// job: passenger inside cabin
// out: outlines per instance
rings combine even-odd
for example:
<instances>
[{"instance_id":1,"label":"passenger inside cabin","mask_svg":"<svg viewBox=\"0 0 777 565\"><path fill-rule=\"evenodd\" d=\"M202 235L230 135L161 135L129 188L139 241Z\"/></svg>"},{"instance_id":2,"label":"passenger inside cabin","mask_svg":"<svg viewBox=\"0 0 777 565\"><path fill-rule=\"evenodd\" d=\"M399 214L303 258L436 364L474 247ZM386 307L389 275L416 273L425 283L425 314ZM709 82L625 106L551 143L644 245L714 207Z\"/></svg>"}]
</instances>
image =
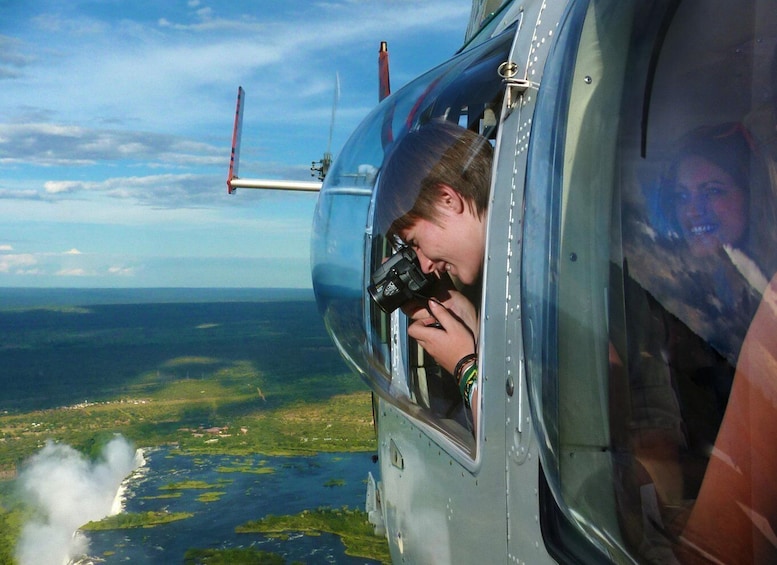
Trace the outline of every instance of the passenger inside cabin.
<instances>
[{"instance_id":1,"label":"passenger inside cabin","mask_svg":"<svg viewBox=\"0 0 777 565\"><path fill-rule=\"evenodd\" d=\"M493 150L487 139L470 130L445 120L434 120L409 133L399 141L385 160L379 181L376 220L378 228L390 240L410 246L416 252L422 271L436 275L441 281L436 295L425 303L418 303L402 309L413 319L407 331L441 367L455 378L466 405L472 407L473 417L477 417L477 356L478 314L471 297L479 291L485 248L486 212L489 194Z\"/></svg>"},{"instance_id":2,"label":"passenger inside cabin","mask_svg":"<svg viewBox=\"0 0 777 565\"><path fill-rule=\"evenodd\" d=\"M773 205L774 195L762 157L751 134L739 123L727 123L721 125L696 129L681 139L678 150L663 177L658 194L660 208L657 221L660 233L681 254L687 270L696 276L696 287L687 288L685 300L695 304L710 318L735 316L741 327L735 330L740 342L757 306L767 281L777 270L777 254L774 249L777 233L777 216ZM712 340L721 350L730 352L734 361L742 343L723 344L723 335ZM699 293L694 289L703 288L707 292Z\"/></svg>"},{"instance_id":3,"label":"passenger inside cabin","mask_svg":"<svg viewBox=\"0 0 777 565\"><path fill-rule=\"evenodd\" d=\"M646 268L634 257L636 284L625 275L624 290L631 320L644 320L642 327L634 326L630 335L628 376L631 401L628 447L635 466L624 474L637 490L643 518L638 539L631 539L649 560L666 558L667 547L682 562L767 562L777 557L777 490L767 478L777 474L777 455L767 439L777 433L777 287L773 275L777 272L775 196L760 150L744 126L730 123L693 130L681 139L658 188L653 217L664 268ZM621 361L617 352L611 351L611 363L616 369ZM623 505L636 503L633 498L620 493Z\"/></svg>"}]
</instances>

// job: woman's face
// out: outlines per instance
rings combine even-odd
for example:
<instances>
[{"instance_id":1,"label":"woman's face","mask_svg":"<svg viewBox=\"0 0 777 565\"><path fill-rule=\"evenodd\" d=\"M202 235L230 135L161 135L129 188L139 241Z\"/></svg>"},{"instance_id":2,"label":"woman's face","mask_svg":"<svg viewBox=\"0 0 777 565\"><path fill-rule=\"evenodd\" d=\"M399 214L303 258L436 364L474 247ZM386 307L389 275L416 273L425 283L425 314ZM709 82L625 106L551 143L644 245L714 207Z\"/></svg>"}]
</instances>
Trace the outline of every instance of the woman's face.
<instances>
[{"instance_id":1,"label":"woman's face","mask_svg":"<svg viewBox=\"0 0 777 565\"><path fill-rule=\"evenodd\" d=\"M748 223L747 212L747 195L744 188L737 185L732 177L722 169L707 159L697 156L689 156L679 164L673 196L676 216L683 236L694 255L701 256L715 254L723 245L740 246L747 230Z\"/></svg>"}]
</instances>

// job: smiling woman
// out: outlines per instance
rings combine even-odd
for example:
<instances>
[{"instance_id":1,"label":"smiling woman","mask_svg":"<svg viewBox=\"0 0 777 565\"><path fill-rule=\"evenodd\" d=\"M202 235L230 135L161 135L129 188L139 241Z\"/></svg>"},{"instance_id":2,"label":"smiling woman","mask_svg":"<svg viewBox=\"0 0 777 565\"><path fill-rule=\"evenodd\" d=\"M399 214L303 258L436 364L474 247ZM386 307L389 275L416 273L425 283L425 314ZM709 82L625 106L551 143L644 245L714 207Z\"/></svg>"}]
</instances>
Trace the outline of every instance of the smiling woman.
<instances>
[{"instance_id":1,"label":"smiling woman","mask_svg":"<svg viewBox=\"0 0 777 565\"><path fill-rule=\"evenodd\" d=\"M777 270L777 257L771 245L777 235L774 220L777 214L768 171L768 165L753 136L741 123L727 122L712 126L699 126L680 138L652 196L655 200L655 213L651 221L666 248L683 261L685 273L693 273L694 284L675 289L676 293L688 307L696 310L709 327L720 328L714 332L708 330L707 335L719 343L730 343L725 348L733 357L738 349L768 281ZM728 321L724 329L720 318Z\"/></svg>"},{"instance_id":2,"label":"smiling woman","mask_svg":"<svg viewBox=\"0 0 777 565\"><path fill-rule=\"evenodd\" d=\"M717 165L702 157L689 157L680 164L677 174L676 191L674 195L676 214L681 226L684 238L692 252L698 255L708 254L725 245L739 246L747 230L747 220L745 208L746 198L745 188L735 182L732 177Z\"/></svg>"},{"instance_id":3,"label":"smiling woman","mask_svg":"<svg viewBox=\"0 0 777 565\"><path fill-rule=\"evenodd\" d=\"M765 165L754 148L753 136L739 123L725 123L717 126L703 126L690 132L679 141L677 151L664 176L660 189L661 209L664 217L665 233L669 238L680 239L695 256L712 255L726 245L752 253L758 240L758 225L750 223L751 207L763 207L762 196L769 181ZM766 261L768 256L765 249L757 260Z\"/></svg>"}]
</instances>

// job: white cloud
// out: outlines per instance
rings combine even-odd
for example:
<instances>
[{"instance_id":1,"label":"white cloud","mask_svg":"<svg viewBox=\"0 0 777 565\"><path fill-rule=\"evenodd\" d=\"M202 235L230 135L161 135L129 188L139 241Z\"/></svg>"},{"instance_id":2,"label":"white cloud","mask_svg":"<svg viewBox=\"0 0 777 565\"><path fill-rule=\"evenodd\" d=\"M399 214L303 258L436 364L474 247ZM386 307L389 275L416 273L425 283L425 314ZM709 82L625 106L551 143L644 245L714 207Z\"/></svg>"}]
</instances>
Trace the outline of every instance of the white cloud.
<instances>
[{"instance_id":1,"label":"white cloud","mask_svg":"<svg viewBox=\"0 0 777 565\"><path fill-rule=\"evenodd\" d=\"M112 266L108 270L109 275L121 276L131 276L135 275L135 269L131 267Z\"/></svg>"},{"instance_id":2,"label":"white cloud","mask_svg":"<svg viewBox=\"0 0 777 565\"><path fill-rule=\"evenodd\" d=\"M108 162L142 161L148 163L166 164L170 166L187 165L218 165L226 161L226 149L178 136L137 131L127 131L68 126L46 123L0 124L0 154L4 154L1 163L8 165L14 164L51 166L55 165L84 166ZM49 192L58 192L68 188L65 184L62 188L53 185Z\"/></svg>"},{"instance_id":3,"label":"white cloud","mask_svg":"<svg viewBox=\"0 0 777 565\"><path fill-rule=\"evenodd\" d=\"M227 203L236 204L236 201L222 200L218 198L227 189L219 190L226 180L210 175L183 174L167 174L109 178L99 181L46 181L43 186L48 196L73 197L81 193L99 193L116 200L129 200L144 206L185 208L192 206L202 206L213 207Z\"/></svg>"},{"instance_id":4,"label":"white cloud","mask_svg":"<svg viewBox=\"0 0 777 565\"><path fill-rule=\"evenodd\" d=\"M395 90L408 78L440 62L458 47L469 14L470 0L393 0L389 2L345 0L271 2L261 6L246 0L224 3L189 0L179 4L153 3L141 9L109 3L96 10L91 3L58 4L49 10L32 4L11 31L0 36L0 94L0 241L12 241L22 232L29 249L0 248L0 272L69 276L114 278L134 274L141 285L179 278L168 257L191 257L193 273L209 269L201 255L218 258L228 255L301 257L307 255L314 197L247 191L227 198L225 183L237 85L248 91L240 172L245 177L310 180L309 163L320 156L327 144L335 71L339 72L343 86L331 149L336 155L346 136L377 102L377 41L387 40L392 49L392 82ZM60 242L89 251L81 256L63 253ZM64 284L92 284L96 279L73 279ZM23 254L30 249L54 249L60 252ZM266 276L258 273L250 285ZM63 284L50 278L45 284Z\"/></svg>"},{"instance_id":5,"label":"white cloud","mask_svg":"<svg viewBox=\"0 0 777 565\"><path fill-rule=\"evenodd\" d=\"M62 269L56 272L56 276L67 277L78 277L89 276L90 273L81 268L65 268L67 269Z\"/></svg>"},{"instance_id":6,"label":"white cloud","mask_svg":"<svg viewBox=\"0 0 777 565\"><path fill-rule=\"evenodd\" d=\"M65 255L79 255L83 254L79 250L75 248L71 248L71 249L65 252Z\"/></svg>"},{"instance_id":7,"label":"white cloud","mask_svg":"<svg viewBox=\"0 0 777 565\"><path fill-rule=\"evenodd\" d=\"M203 8L197 10L197 15L202 18L205 19L209 19L214 11L210 8Z\"/></svg>"},{"instance_id":8,"label":"white cloud","mask_svg":"<svg viewBox=\"0 0 777 565\"><path fill-rule=\"evenodd\" d=\"M7 244L0 244L0 251L4 252L7 251L12 251L13 249L13 247L11 245Z\"/></svg>"},{"instance_id":9,"label":"white cloud","mask_svg":"<svg viewBox=\"0 0 777 565\"><path fill-rule=\"evenodd\" d=\"M73 40L77 30L95 28L88 35L79 30L78 41L84 46L76 50L62 45L60 58L40 57L33 87L24 89L28 106L57 109L61 117L86 123L94 122L97 117L119 116L156 128L175 129L230 113L225 106L212 106L214 99L242 82L251 82L255 100L274 101L272 115L292 116L300 109L322 101L304 97L305 86L324 77L329 81L331 70L343 66L344 80L355 59L364 59L372 64L379 39L407 41L422 28L438 34L449 29L462 38L469 11L469 3L440 1L396 2L289 3L288 7L256 8L254 4L246 4L243 13L239 6L218 6L219 13L182 11L173 17L166 13L157 27L123 18L105 19L97 27L89 16L59 18L46 37L54 46ZM52 48L31 44L27 49L33 52ZM361 71L349 84L365 83ZM97 58L95 53L111 53Z\"/></svg>"},{"instance_id":10,"label":"white cloud","mask_svg":"<svg viewBox=\"0 0 777 565\"><path fill-rule=\"evenodd\" d=\"M31 267L35 266L38 262L35 256L31 254L8 254L4 255L0 255L0 273L12 273L16 274L22 270L27 270Z\"/></svg>"},{"instance_id":11,"label":"white cloud","mask_svg":"<svg viewBox=\"0 0 777 565\"><path fill-rule=\"evenodd\" d=\"M73 192L83 188L84 183L73 181L48 181L44 183L44 190L50 194L57 194Z\"/></svg>"},{"instance_id":12,"label":"white cloud","mask_svg":"<svg viewBox=\"0 0 777 565\"><path fill-rule=\"evenodd\" d=\"M20 276L36 276L46 274L41 269L35 268L30 269L21 269L17 270L14 274Z\"/></svg>"}]
</instances>

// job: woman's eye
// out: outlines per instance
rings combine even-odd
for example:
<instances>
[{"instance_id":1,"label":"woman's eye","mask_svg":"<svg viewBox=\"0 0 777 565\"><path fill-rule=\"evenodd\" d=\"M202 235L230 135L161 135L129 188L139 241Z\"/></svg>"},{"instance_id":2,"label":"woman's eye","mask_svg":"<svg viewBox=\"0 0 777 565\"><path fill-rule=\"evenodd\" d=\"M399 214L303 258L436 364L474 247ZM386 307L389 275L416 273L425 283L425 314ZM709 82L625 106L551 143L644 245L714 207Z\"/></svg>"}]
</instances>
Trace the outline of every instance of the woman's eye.
<instances>
[{"instance_id":1,"label":"woman's eye","mask_svg":"<svg viewBox=\"0 0 777 565\"><path fill-rule=\"evenodd\" d=\"M673 199L675 203L680 203L680 204L684 203L688 201L688 193L686 192L674 192L672 196Z\"/></svg>"}]
</instances>

